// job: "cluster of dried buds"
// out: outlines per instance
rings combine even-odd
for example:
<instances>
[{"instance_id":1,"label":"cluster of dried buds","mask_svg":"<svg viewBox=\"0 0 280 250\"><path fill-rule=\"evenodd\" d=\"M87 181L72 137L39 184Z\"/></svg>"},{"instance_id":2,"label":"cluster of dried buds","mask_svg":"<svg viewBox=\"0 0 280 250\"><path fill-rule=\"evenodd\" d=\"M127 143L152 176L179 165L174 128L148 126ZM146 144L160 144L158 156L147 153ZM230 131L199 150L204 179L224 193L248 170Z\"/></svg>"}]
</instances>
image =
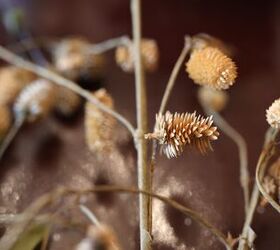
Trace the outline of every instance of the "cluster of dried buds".
<instances>
[{"instance_id":1,"label":"cluster of dried buds","mask_svg":"<svg viewBox=\"0 0 280 250\"><path fill-rule=\"evenodd\" d=\"M272 103L272 104L266 111L266 117L267 121L272 128L279 129L280 127L280 98L276 100Z\"/></svg>"},{"instance_id":2,"label":"cluster of dried buds","mask_svg":"<svg viewBox=\"0 0 280 250\"><path fill-rule=\"evenodd\" d=\"M178 113L172 114L167 111L164 115L160 114L157 114L156 119L155 129L153 133L147 134L145 136L146 139L157 139L162 146L162 150L165 155L169 158L176 157L180 155L183 151L184 147L187 145L191 146L199 150L203 154L212 149L211 145L211 141L218 140L219 132L217 131L217 127L213 126L213 122L212 117L203 118L201 115L197 116L195 112L193 113L184 113L180 114Z\"/></svg>"}]
</instances>

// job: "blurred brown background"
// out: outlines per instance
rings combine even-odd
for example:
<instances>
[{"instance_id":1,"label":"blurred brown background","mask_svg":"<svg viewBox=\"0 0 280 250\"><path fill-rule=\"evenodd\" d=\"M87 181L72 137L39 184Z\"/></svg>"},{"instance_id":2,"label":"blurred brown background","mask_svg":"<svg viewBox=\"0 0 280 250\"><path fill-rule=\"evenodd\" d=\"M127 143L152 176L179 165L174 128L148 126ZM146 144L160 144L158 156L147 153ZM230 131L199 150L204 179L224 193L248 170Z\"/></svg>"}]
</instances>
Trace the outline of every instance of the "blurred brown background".
<instances>
[{"instance_id":1,"label":"blurred brown background","mask_svg":"<svg viewBox=\"0 0 280 250\"><path fill-rule=\"evenodd\" d=\"M158 108L169 75L183 45L183 35L205 32L224 40L234 47L239 76L235 85L229 90L230 102L223 115L246 139L248 143L250 168L253 180L255 165L262 146L263 136L267 126L265 119L265 110L280 93L279 81L280 47L280 3L276 1L253 1L153 0L142 0L143 35L157 40L161 52L160 67L158 71L147 76L149 104L149 127L153 127L154 115ZM102 183L133 185L135 181L135 154L132 142L124 142L117 153L108 156L107 160L100 161L86 150L83 135L83 121L81 116L76 122L64 123L53 117L35 126L25 127L17 137L1 165L1 176L2 208L3 212L13 212L20 211L39 195L59 185L87 187ZM166 161L164 156L159 156L155 176L155 187L156 191L172 197L197 210L206 218L225 232L230 231L235 237L240 233L244 219L242 190L239 185L239 172L238 153L235 144L222 134L218 141L214 143L215 152L203 157L194 152L185 152L181 158ZM93 42L98 42L125 34L131 34L129 1L103 0L59 0L26 1L31 32L36 36L63 37L70 35L83 35ZM210 233L172 209L155 202L155 220L154 225L155 249L223 249ZM88 204L100 219L113 225L125 249L137 249L138 236L136 198L130 196L107 195L94 197ZM108 66L103 84L114 97L117 109L135 123L134 80L133 75L123 73L114 63L113 53L108 53ZM262 250L280 250L280 216L268 206L264 211L256 213L253 228L257 235L256 248ZM202 111L196 99L196 87L182 69L168 107L172 111ZM65 230L55 233L51 249L67 249L77 243L82 233ZM2 36L1 43L7 44L8 39ZM121 126L116 133L124 134Z\"/></svg>"}]
</instances>

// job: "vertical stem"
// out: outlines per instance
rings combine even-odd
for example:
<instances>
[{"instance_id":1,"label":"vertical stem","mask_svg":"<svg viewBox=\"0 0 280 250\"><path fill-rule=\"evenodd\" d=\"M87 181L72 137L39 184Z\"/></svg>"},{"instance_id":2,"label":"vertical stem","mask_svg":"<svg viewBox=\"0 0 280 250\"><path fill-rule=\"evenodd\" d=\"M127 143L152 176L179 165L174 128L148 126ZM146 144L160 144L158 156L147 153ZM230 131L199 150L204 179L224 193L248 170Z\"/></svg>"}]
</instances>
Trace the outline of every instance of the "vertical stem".
<instances>
[{"instance_id":1,"label":"vertical stem","mask_svg":"<svg viewBox=\"0 0 280 250\"><path fill-rule=\"evenodd\" d=\"M147 104L146 89L143 69L142 65L141 48L141 8L140 4L141 0L131 0L131 11L132 17L133 37L134 48L135 64L135 73L136 95L137 123L137 129L138 135L136 139L137 155L138 181L138 188L145 191L149 190L149 181L147 167L147 143L143 136L147 129ZM149 201L149 197L142 194L139 197L139 215L140 237L140 250L147 250L151 249L151 238L149 230L149 214L148 216L149 211L148 207Z\"/></svg>"}]
</instances>

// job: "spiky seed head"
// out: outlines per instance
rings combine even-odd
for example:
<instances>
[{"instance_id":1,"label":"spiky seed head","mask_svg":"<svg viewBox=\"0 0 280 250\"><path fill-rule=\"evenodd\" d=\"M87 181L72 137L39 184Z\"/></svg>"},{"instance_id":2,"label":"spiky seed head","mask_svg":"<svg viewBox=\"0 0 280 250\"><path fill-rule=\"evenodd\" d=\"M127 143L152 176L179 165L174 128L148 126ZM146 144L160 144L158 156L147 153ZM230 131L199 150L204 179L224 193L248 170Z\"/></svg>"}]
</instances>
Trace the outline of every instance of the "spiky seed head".
<instances>
[{"instance_id":1,"label":"spiky seed head","mask_svg":"<svg viewBox=\"0 0 280 250\"><path fill-rule=\"evenodd\" d=\"M5 105L0 105L0 141L7 132L11 125L12 119L11 112L9 108Z\"/></svg>"},{"instance_id":2,"label":"spiky seed head","mask_svg":"<svg viewBox=\"0 0 280 250\"><path fill-rule=\"evenodd\" d=\"M105 152L111 151L113 147L113 137L114 129L116 121L113 117L103 112L99 109L93 104L88 101L85 106L85 132L86 142L90 150L93 152L101 155ZM93 93L93 96L97 98L101 102L108 107L111 108L114 106L113 99L107 92L105 89L101 89Z\"/></svg>"},{"instance_id":3,"label":"spiky seed head","mask_svg":"<svg viewBox=\"0 0 280 250\"><path fill-rule=\"evenodd\" d=\"M44 117L47 116L54 106L56 100L55 89L53 83L45 79L37 79L29 85L22 90L15 103L13 108L16 117L23 116L21 115L26 115L26 119L30 122L32 122Z\"/></svg>"},{"instance_id":4,"label":"spiky seed head","mask_svg":"<svg viewBox=\"0 0 280 250\"><path fill-rule=\"evenodd\" d=\"M11 105L14 101L21 90L36 78L36 76L32 73L23 69L15 67L16 66L5 66L0 69L0 104L5 105Z\"/></svg>"},{"instance_id":5,"label":"spiky seed head","mask_svg":"<svg viewBox=\"0 0 280 250\"><path fill-rule=\"evenodd\" d=\"M266 119L269 124L272 128L279 129L280 127L280 98L276 100L272 103L272 104L266 111Z\"/></svg>"},{"instance_id":6,"label":"spiky seed head","mask_svg":"<svg viewBox=\"0 0 280 250\"><path fill-rule=\"evenodd\" d=\"M198 90L198 96L199 102L216 111L220 111L224 109L228 101L228 95L225 91L213 89L214 88L204 87L200 87Z\"/></svg>"},{"instance_id":7,"label":"spiky seed head","mask_svg":"<svg viewBox=\"0 0 280 250\"><path fill-rule=\"evenodd\" d=\"M176 157L182 153L185 146L188 145L193 147L200 151L203 154L212 149L211 145L211 141L218 139L219 133L216 126L212 126L213 122L212 117L203 118L201 115L197 116L195 112L193 113L184 113L180 114L178 113L172 114L167 111L164 115L160 114L156 114L156 123L154 132L151 134L146 134L145 138L149 139L153 138L157 139L162 146L163 153L169 158Z\"/></svg>"},{"instance_id":8,"label":"spiky seed head","mask_svg":"<svg viewBox=\"0 0 280 250\"><path fill-rule=\"evenodd\" d=\"M200 85L207 86L220 90L223 89L227 89L232 86L237 76L237 69L235 63L228 57L217 48L209 47L205 47L205 48L194 50L191 54L189 61L186 64L186 70L188 73L190 78L196 83Z\"/></svg>"},{"instance_id":9,"label":"spiky seed head","mask_svg":"<svg viewBox=\"0 0 280 250\"><path fill-rule=\"evenodd\" d=\"M77 37L72 38L64 39L55 46L53 55L55 68L61 73L65 75L70 78L76 78L84 73L97 75L101 74L104 66L104 57L101 55L94 55L93 53L89 53L89 49L92 44L88 41L86 39Z\"/></svg>"},{"instance_id":10,"label":"spiky seed head","mask_svg":"<svg viewBox=\"0 0 280 250\"><path fill-rule=\"evenodd\" d=\"M78 110L80 106L82 101L80 96L71 90L66 88L62 86L57 86L56 89L57 95L55 107L58 112L66 116L70 116Z\"/></svg>"},{"instance_id":11,"label":"spiky seed head","mask_svg":"<svg viewBox=\"0 0 280 250\"><path fill-rule=\"evenodd\" d=\"M151 39L142 39L141 44L141 53L143 62L143 66L146 71L151 72L155 71L157 69L159 60L159 51L158 46L155 40ZM133 72L134 70L134 64L135 58L133 50L133 44L132 42L127 45L119 46L116 50L115 56L116 60L116 63L126 72Z\"/></svg>"}]
</instances>

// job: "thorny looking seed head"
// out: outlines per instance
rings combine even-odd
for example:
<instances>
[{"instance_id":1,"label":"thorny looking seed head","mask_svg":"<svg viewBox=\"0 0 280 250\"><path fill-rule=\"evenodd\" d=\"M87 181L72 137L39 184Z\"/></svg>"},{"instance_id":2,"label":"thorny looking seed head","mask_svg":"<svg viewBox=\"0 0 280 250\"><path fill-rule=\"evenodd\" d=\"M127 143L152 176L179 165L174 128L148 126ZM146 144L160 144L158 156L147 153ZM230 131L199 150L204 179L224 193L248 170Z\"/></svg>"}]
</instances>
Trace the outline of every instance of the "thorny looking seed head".
<instances>
[{"instance_id":1,"label":"thorny looking seed head","mask_svg":"<svg viewBox=\"0 0 280 250\"><path fill-rule=\"evenodd\" d=\"M280 98L276 100L275 100L269 108L269 109L266 110L266 117L267 121L270 125L272 127L276 129L279 129L280 127Z\"/></svg>"},{"instance_id":2,"label":"thorny looking seed head","mask_svg":"<svg viewBox=\"0 0 280 250\"><path fill-rule=\"evenodd\" d=\"M206 87L200 87L198 90L198 98L200 102L201 103L212 109L217 112L223 110L225 107L228 101L228 94L224 91L220 90L216 90L212 88Z\"/></svg>"},{"instance_id":3,"label":"thorny looking seed head","mask_svg":"<svg viewBox=\"0 0 280 250\"><path fill-rule=\"evenodd\" d=\"M237 71L235 63L228 57L222 52L219 49L211 47L205 47L205 48L194 50L191 54L189 61L186 64L186 70L188 73L190 78L196 83L200 85L208 86L219 90L224 89L228 89L234 82L237 76Z\"/></svg>"},{"instance_id":4,"label":"thorny looking seed head","mask_svg":"<svg viewBox=\"0 0 280 250\"><path fill-rule=\"evenodd\" d=\"M142 39L141 44L141 53L143 62L143 66L146 71L152 72L156 70L158 66L159 56L159 50L156 41L152 39ZM134 63L135 57L134 55L133 44L131 41L127 46L123 45L118 47L115 54L116 62L125 72L133 72L134 70Z\"/></svg>"},{"instance_id":5,"label":"thorny looking seed head","mask_svg":"<svg viewBox=\"0 0 280 250\"><path fill-rule=\"evenodd\" d=\"M43 79L36 80L25 88L23 90L18 97L13 107L16 117L19 117L26 114L27 121L32 122L45 116L49 114L55 103L56 98L55 93L55 89L53 84L47 80Z\"/></svg>"},{"instance_id":6,"label":"thorny looking seed head","mask_svg":"<svg viewBox=\"0 0 280 250\"><path fill-rule=\"evenodd\" d=\"M201 115L197 116L196 112L192 113L186 113L178 114L180 113L171 114L168 110L165 115L159 114L156 115L156 123L154 132L151 134L146 134L145 137L147 139L156 138L162 146L163 153L169 158L176 157L180 155L183 151L184 145L189 145L194 147L199 150L202 154L206 153L209 149L212 150L211 144L210 142L218 139L219 133L216 126L212 126L213 122L212 117L203 118Z\"/></svg>"}]
</instances>

